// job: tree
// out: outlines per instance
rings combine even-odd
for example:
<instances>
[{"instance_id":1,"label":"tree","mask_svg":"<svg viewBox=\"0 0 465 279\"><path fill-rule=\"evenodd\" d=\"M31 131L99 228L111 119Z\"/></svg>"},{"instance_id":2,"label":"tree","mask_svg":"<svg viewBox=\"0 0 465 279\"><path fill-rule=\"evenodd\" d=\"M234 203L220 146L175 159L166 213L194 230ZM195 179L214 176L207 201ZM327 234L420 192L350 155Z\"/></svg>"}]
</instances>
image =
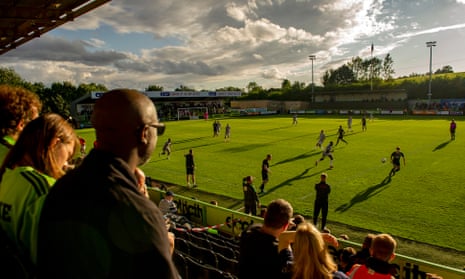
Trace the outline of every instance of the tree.
<instances>
[{"instance_id":1,"label":"tree","mask_svg":"<svg viewBox=\"0 0 465 279\"><path fill-rule=\"evenodd\" d=\"M155 85L149 85L146 89L145 91L163 91L164 89L164 87L163 86Z\"/></svg>"},{"instance_id":2,"label":"tree","mask_svg":"<svg viewBox=\"0 0 465 279\"><path fill-rule=\"evenodd\" d=\"M36 92L39 96L41 100L43 105L42 110L43 113L53 112L61 115L62 117L67 118L70 114L70 109L69 111L70 104L64 100L59 91L55 91L50 88L42 88Z\"/></svg>"},{"instance_id":3,"label":"tree","mask_svg":"<svg viewBox=\"0 0 465 279\"><path fill-rule=\"evenodd\" d=\"M281 84L281 90L284 92L286 92L290 90L291 88L291 83L288 79L284 79Z\"/></svg>"},{"instance_id":4,"label":"tree","mask_svg":"<svg viewBox=\"0 0 465 279\"><path fill-rule=\"evenodd\" d=\"M194 91L196 90L183 85L180 85L180 87L176 88L175 91Z\"/></svg>"},{"instance_id":5,"label":"tree","mask_svg":"<svg viewBox=\"0 0 465 279\"><path fill-rule=\"evenodd\" d=\"M354 73L351 68L347 65L343 65L336 69L337 70L332 70L326 71L323 77L324 81L323 82L324 85L346 85L355 82L355 78Z\"/></svg>"},{"instance_id":6,"label":"tree","mask_svg":"<svg viewBox=\"0 0 465 279\"><path fill-rule=\"evenodd\" d=\"M247 84L247 89L249 94L252 93L257 94L261 92L262 90L263 92L263 88L260 86L254 81L253 82L249 82L248 86Z\"/></svg>"},{"instance_id":7,"label":"tree","mask_svg":"<svg viewBox=\"0 0 465 279\"><path fill-rule=\"evenodd\" d=\"M395 72L393 68L393 64L394 64L393 60L389 53L385 56L385 57L383 61L382 71L384 80L392 80L393 76L393 75Z\"/></svg>"},{"instance_id":8,"label":"tree","mask_svg":"<svg viewBox=\"0 0 465 279\"><path fill-rule=\"evenodd\" d=\"M28 88L30 86L25 86L27 83L20 75L15 72L13 68L10 68L0 67L0 84L6 84L14 86L19 86Z\"/></svg>"},{"instance_id":9,"label":"tree","mask_svg":"<svg viewBox=\"0 0 465 279\"><path fill-rule=\"evenodd\" d=\"M91 92L95 92L98 91L105 92L109 90L102 84L99 84L91 83L89 84L80 84L77 89L77 92L75 93L74 100L81 97L90 94Z\"/></svg>"},{"instance_id":10,"label":"tree","mask_svg":"<svg viewBox=\"0 0 465 279\"><path fill-rule=\"evenodd\" d=\"M438 69L433 73L436 74L452 73L454 72L452 66L448 65L445 66L444 66L440 69Z\"/></svg>"},{"instance_id":11,"label":"tree","mask_svg":"<svg viewBox=\"0 0 465 279\"><path fill-rule=\"evenodd\" d=\"M352 60L346 64L352 69L352 70L354 74L354 79L357 81L359 81L361 77L362 77L364 72L363 61L359 56L352 58Z\"/></svg>"}]
</instances>

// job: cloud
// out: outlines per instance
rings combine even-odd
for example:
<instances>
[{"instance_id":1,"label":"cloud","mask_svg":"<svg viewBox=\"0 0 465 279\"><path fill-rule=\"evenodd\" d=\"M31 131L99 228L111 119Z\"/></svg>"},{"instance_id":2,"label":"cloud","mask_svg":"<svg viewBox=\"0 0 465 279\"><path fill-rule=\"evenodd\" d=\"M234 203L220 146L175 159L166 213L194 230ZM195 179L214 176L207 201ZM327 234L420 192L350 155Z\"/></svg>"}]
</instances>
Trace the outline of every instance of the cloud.
<instances>
[{"instance_id":1,"label":"cloud","mask_svg":"<svg viewBox=\"0 0 465 279\"><path fill-rule=\"evenodd\" d=\"M441 26L425 30L418 31L416 32L412 32L406 33L396 36L398 38L407 38L421 35L428 34L436 33L444 31L457 29L461 29L465 28L465 23L461 24L457 24L448 26Z\"/></svg>"},{"instance_id":2,"label":"cloud","mask_svg":"<svg viewBox=\"0 0 465 279\"><path fill-rule=\"evenodd\" d=\"M42 71L41 64L45 64L54 77L61 77L79 82L92 80L101 83L107 83L108 87L125 85L146 87L150 83L162 84L165 88L176 87L181 83L191 86L233 86L242 87L252 80L261 81L265 87L279 86L280 79L287 78L308 82L310 69L308 55L315 54L315 81L327 69L340 65L358 55L364 57L370 56L370 44L374 42L376 56L401 49L409 38L416 36L449 30L460 30L465 24L453 21L461 12L463 1L440 3L432 0L416 1L352 0L238 0L226 1L208 0L187 2L176 0L170 1L120 0L110 2L64 25L54 36L47 34L1 56L2 65L10 65L28 74L35 68L37 72ZM437 22L431 22L432 14L438 17ZM45 83L53 77L43 75ZM70 35L66 39L62 34ZM31 65L28 69L25 64Z\"/></svg>"},{"instance_id":3,"label":"cloud","mask_svg":"<svg viewBox=\"0 0 465 279\"><path fill-rule=\"evenodd\" d=\"M117 51L105 50L90 52L85 47L90 45L84 41L71 41L46 35L39 40L34 40L27 44L23 45L14 51L7 53L3 56L7 59L19 59L35 61L53 61L68 62L81 63L89 65L109 65L119 60L127 58L125 54Z\"/></svg>"}]
</instances>

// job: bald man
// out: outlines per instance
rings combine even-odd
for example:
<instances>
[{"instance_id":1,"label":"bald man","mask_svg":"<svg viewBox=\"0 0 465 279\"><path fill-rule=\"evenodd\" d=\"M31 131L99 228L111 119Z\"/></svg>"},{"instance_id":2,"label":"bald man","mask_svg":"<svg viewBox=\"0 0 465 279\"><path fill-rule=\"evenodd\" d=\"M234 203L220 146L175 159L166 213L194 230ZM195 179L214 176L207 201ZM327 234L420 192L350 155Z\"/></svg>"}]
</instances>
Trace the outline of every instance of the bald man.
<instances>
[{"instance_id":1,"label":"bald man","mask_svg":"<svg viewBox=\"0 0 465 279\"><path fill-rule=\"evenodd\" d=\"M155 106L149 98L137 91L125 89L118 89L107 92L96 102L91 120L96 132L98 145L85 158L80 166L71 171L56 183L47 196L43 209L39 228L38 261L39 274L41 278L144 278L148 276L159 278L178 278L178 273L171 259L169 238L163 217L157 206L143 195L138 189L136 173L137 167L148 161L157 144L157 137L164 132L164 125L158 122Z\"/></svg>"}]
</instances>

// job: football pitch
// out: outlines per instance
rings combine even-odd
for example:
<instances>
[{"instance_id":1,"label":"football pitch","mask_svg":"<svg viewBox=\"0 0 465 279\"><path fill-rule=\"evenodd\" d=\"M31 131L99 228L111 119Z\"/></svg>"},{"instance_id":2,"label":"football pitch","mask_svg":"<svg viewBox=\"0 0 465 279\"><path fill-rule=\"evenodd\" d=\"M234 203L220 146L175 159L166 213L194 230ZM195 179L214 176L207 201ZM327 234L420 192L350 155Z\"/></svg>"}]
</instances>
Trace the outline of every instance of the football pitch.
<instances>
[{"instance_id":1,"label":"football pitch","mask_svg":"<svg viewBox=\"0 0 465 279\"><path fill-rule=\"evenodd\" d=\"M195 158L198 189L239 199L243 197L241 183L244 176L251 175L255 177L255 188L261 184L261 163L267 154L272 154L270 180L266 187L266 194L261 196L261 203L267 205L272 199L283 198L291 202L295 212L307 216L312 216L315 193L314 187L323 171L328 173L327 183L331 185L328 220L377 232L385 232L400 237L461 251L465 251L465 224L463 220L465 205L465 170L464 166L465 148L465 121L458 117L456 141L450 141L449 124L452 117L375 117L374 121L367 120L367 131L362 132L360 116L353 116L353 132L347 131L347 117L299 116L297 125L292 125L292 116L276 116L244 117L218 119L222 124L220 136L213 137L213 120L192 120L168 122L165 134L160 137L151 161L142 167L148 176L175 184L186 185L184 154L193 148ZM337 139L336 131L340 124L346 131L345 138L348 144L341 142L334 148L334 169L329 169L329 157L315 166L315 161L321 157L321 150L315 148L319 132L323 129L327 136L324 146ZM405 155L406 165L401 164L401 170L392 177L388 175L392 167L388 159L397 145ZM173 139L171 159L158 154L167 138ZM231 126L231 138L229 142L224 141L224 128L228 122ZM89 143L94 140L89 129L85 134ZM382 158L388 158L384 164Z\"/></svg>"}]
</instances>

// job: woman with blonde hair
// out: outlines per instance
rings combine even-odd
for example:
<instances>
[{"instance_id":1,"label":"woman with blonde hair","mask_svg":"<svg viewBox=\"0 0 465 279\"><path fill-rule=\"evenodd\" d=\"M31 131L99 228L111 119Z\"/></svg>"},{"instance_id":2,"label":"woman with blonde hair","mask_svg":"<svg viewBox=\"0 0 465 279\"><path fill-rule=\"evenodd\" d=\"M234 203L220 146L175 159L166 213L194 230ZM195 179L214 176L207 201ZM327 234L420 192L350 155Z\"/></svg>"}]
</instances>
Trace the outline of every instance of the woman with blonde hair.
<instances>
[{"instance_id":1,"label":"woman with blonde hair","mask_svg":"<svg viewBox=\"0 0 465 279\"><path fill-rule=\"evenodd\" d=\"M292 279L334 279L332 278L344 279L349 278L343 273L338 271L337 265L334 261L328 250L322 235L315 227L313 224L306 222L300 224L297 228L293 245L294 260L292 270Z\"/></svg>"},{"instance_id":2,"label":"woman with blonde hair","mask_svg":"<svg viewBox=\"0 0 465 279\"><path fill-rule=\"evenodd\" d=\"M2 214L0 221L0 227L17 247L21 253L30 258L34 264L36 260L36 255L38 224L43 203L46 195L57 179L64 175L68 161L74 156L78 142L78 138L69 123L59 115L50 113L40 116L27 124L21 133L18 139L7 155L0 169L0 207Z\"/></svg>"}]
</instances>

